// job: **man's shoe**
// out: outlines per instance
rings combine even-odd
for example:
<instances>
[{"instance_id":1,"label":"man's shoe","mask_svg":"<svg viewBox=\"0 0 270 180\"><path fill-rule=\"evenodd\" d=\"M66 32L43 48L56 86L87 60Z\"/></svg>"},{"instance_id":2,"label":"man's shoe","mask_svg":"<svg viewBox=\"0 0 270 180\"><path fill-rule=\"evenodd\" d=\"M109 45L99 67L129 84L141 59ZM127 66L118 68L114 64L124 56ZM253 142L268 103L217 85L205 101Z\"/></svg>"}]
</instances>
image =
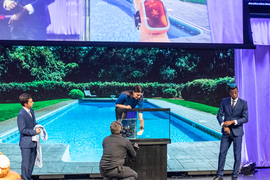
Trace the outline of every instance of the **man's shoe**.
<instances>
[{"instance_id":1,"label":"man's shoe","mask_svg":"<svg viewBox=\"0 0 270 180\"><path fill-rule=\"evenodd\" d=\"M237 177L232 177L232 179L230 180L237 180L239 178Z\"/></svg>"},{"instance_id":2,"label":"man's shoe","mask_svg":"<svg viewBox=\"0 0 270 180\"><path fill-rule=\"evenodd\" d=\"M219 177L217 176L212 180L223 180L223 177Z\"/></svg>"}]
</instances>

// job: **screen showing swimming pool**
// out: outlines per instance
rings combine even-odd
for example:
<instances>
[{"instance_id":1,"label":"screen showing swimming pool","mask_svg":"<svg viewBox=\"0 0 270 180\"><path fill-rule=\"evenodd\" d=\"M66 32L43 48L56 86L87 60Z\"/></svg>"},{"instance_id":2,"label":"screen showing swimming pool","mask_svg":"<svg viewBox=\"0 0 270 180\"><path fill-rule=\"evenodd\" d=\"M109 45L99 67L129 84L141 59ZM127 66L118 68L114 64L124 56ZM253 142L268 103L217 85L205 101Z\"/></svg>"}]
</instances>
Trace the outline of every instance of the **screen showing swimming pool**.
<instances>
[{"instance_id":1,"label":"screen showing swimming pool","mask_svg":"<svg viewBox=\"0 0 270 180\"><path fill-rule=\"evenodd\" d=\"M214 172L216 169L220 147L221 127L216 117L221 100L229 95L226 86L231 83L235 82L234 59L234 49L196 50L173 48L132 48L49 46L4 46L0 46L2 54L0 62L0 115L0 151L10 159L11 164L10 169L21 174L21 151L19 145L19 138L20 134L18 130L17 117L22 107L17 98L23 93L31 93L34 103L33 108L38 123L44 126L48 134L48 140L41 143L43 164L43 168L35 167L33 174L38 175L61 174L93 174L99 174L99 163L102 153L102 142L105 137L111 134L110 129L110 123L116 120L115 107L115 102L123 92L131 91L137 84L143 87L144 108L159 108L170 109L170 115L167 111L143 112L144 126L143 131L140 135L140 121L135 118L134 125L134 134L128 138L154 142L164 138L166 142L169 138L172 142L167 145L167 172L209 171ZM232 170L233 153L229 153L225 169ZM150 154L159 158L154 153Z\"/></svg>"},{"instance_id":2,"label":"screen showing swimming pool","mask_svg":"<svg viewBox=\"0 0 270 180\"><path fill-rule=\"evenodd\" d=\"M111 122L115 120L115 102L106 103L74 103L66 108L47 117L43 117L40 121L40 124L44 126L49 137L45 144L65 144L69 145L69 158L64 160L72 161L87 162L99 162L101 158L103 150L102 147L102 142L105 137L111 134L109 127L110 127ZM136 135L136 139L149 139L164 138L162 139L171 138L171 143L186 142L213 141L217 141L218 139L196 128L191 126L172 116L170 116L165 112L144 112L145 128L142 135L137 135L137 132L133 133ZM17 135L12 138L2 140L3 143L19 143L19 132ZM144 103L145 108L156 108L148 103ZM134 136L130 137L134 139ZM139 122L137 124L139 127Z\"/></svg>"}]
</instances>

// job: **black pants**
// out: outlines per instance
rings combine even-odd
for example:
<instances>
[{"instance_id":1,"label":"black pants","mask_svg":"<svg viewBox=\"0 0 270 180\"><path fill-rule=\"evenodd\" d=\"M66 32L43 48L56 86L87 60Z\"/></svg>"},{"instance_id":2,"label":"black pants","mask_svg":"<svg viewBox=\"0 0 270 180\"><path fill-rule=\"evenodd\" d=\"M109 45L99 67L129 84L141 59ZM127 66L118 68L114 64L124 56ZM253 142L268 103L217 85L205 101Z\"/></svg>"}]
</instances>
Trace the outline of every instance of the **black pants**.
<instances>
[{"instance_id":1,"label":"black pants","mask_svg":"<svg viewBox=\"0 0 270 180\"><path fill-rule=\"evenodd\" d=\"M11 27L11 39L16 40L45 40L47 39L46 28L46 27L37 28L33 27L28 27L24 24L20 24L13 27Z\"/></svg>"},{"instance_id":2,"label":"black pants","mask_svg":"<svg viewBox=\"0 0 270 180\"><path fill-rule=\"evenodd\" d=\"M116 168L112 170L107 171L105 172L100 166L100 172L102 176L102 177L113 178L119 178L126 179L126 178L130 180L136 180L138 177L137 173L129 167L125 166L122 166L121 171L120 173L118 169L119 168Z\"/></svg>"},{"instance_id":3,"label":"black pants","mask_svg":"<svg viewBox=\"0 0 270 180\"><path fill-rule=\"evenodd\" d=\"M31 176L33 171L36 157L37 153L37 151L36 147L32 148L21 148L22 159L21 170L21 175L23 180L31 180Z\"/></svg>"}]
</instances>

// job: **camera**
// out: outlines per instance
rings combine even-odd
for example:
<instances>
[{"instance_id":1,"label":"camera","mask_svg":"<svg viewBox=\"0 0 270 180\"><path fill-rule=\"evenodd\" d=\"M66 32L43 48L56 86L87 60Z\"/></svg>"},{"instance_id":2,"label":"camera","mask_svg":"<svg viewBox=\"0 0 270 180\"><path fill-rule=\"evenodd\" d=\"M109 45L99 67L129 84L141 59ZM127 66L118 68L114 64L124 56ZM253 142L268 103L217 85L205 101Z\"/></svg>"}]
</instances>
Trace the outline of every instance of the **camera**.
<instances>
[{"instance_id":1,"label":"camera","mask_svg":"<svg viewBox=\"0 0 270 180\"><path fill-rule=\"evenodd\" d=\"M140 149L138 144L137 143L133 143L132 145L135 150L139 150Z\"/></svg>"},{"instance_id":2,"label":"camera","mask_svg":"<svg viewBox=\"0 0 270 180\"><path fill-rule=\"evenodd\" d=\"M132 136L134 132L131 128L130 130L130 126L127 126L123 127L123 128L121 132L123 138L124 136L124 138Z\"/></svg>"}]
</instances>

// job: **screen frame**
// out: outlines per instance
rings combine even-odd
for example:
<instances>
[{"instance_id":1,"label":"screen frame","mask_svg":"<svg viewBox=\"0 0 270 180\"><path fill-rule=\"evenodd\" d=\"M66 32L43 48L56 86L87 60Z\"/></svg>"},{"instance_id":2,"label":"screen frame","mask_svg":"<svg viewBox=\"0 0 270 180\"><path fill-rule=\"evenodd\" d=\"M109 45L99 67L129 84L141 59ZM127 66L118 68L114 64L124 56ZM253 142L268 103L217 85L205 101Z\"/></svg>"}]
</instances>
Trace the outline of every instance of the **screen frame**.
<instances>
[{"instance_id":1,"label":"screen frame","mask_svg":"<svg viewBox=\"0 0 270 180\"><path fill-rule=\"evenodd\" d=\"M51 40L47 41L25 40L0 40L0 45L3 46L80 46L89 47L93 46L100 47L137 47L141 48L145 47L149 47L172 48L184 48L188 49L192 48L207 49L231 49L229 48L238 49L254 49L257 47L253 43L253 41L250 23L250 18L248 1L243 0L243 44L237 44L215 43L179 43L175 42L171 43L161 42L121 42L99 41L53 41Z\"/></svg>"}]
</instances>

